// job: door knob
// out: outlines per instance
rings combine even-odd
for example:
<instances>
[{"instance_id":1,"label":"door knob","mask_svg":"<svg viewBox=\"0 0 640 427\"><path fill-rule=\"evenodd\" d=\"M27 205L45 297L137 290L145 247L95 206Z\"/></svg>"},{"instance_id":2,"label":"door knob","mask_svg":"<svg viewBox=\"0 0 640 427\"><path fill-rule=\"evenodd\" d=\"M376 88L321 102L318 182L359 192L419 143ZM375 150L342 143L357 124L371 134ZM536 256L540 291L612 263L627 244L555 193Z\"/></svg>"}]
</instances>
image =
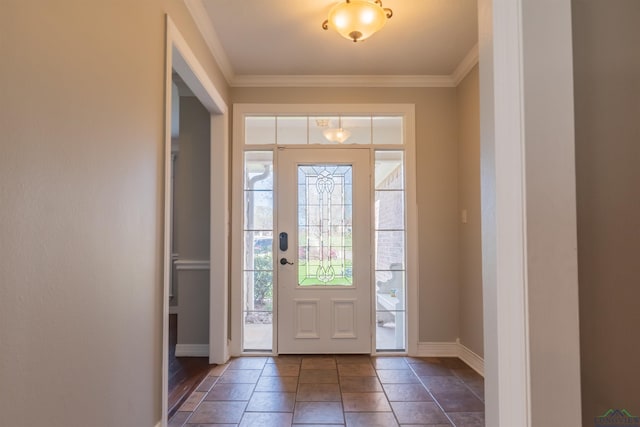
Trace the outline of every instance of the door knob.
<instances>
[{"instance_id":1,"label":"door knob","mask_svg":"<svg viewBox=\"0 0 640 427\"><path fill-rule=\"evenodd\" d=\"M280 262L281 265L293 265L293 263L288 261L285 257L281 258L279 262Z\"/></svg>"}]
</instances>

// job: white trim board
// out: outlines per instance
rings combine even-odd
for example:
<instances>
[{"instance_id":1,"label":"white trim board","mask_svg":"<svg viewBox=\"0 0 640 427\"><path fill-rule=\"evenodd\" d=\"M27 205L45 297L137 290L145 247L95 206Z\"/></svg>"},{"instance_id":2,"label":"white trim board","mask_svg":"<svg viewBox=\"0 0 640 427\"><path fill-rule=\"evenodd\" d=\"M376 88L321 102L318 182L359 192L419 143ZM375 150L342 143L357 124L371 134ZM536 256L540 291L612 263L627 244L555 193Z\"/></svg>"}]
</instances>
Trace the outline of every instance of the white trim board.
<instances>
[{"instance_id":1,"label":"white trim board","mask_svg":"<svg viewBox=\"0 0 640 427\"><path fill-rule=\"evenodd\" d=\"M176 344L175 357L209 357L209 344Z\"/></svg>"},{"instance_id":2,"label":"white trim board","mask_svg":"<svg viewBox=\"0 0 640 427\"><path fill-rule=\"evenodd\" d=\"M418 345L418 350L417 357L457 357L459 358L479 374L484 377L484 359L458 341L454 342L420 342Z\"/></svg>"},{"instance_id":3,"label":"white trim board","mask_svg":"<svg viewBox=\"0 0 640 427\"><path fill-rule=\"evenodd\" d=\"M164 185L163 269L162 328L162 367L161 371L162 395L162 404L161 425L166 427L168 380L168 344L169 286L173 261L170 240L172 214L171 203L172 197L171 174L171 117L172 75L174 71L178 74L211 115L211 181L224 184L211 187L211 199L218 201L211 209L210 240L211 257L214 269L209 278L210 296L209 320L210 326L209 338L211 351L210 362L216 362L228 358L227 319L227 272L228 220L227 186L228 180L227 171L228 155L227 151L228 140L227 123L229 119L229 110L218 90L178 29L169 16L165 14L166 18L165 86ZM226 236L214 240L213 236Z\"/></svg>"},{"instance_id":4,"label":"white trim board","mask_svg":"<svg viewBox=\"0 0 640 427\"><path fill-rule=\"evenodd\" d=\"M453 75L239 75L234 77L229 86L234 87L455 87L457 83Z\"/></svg>"},{"instance_id":5,"label":"white trim board","mask_svg":"<svg viewBox=\"0 0 640 427\"><path fill-rule=\"evenodd\" d=\"M244 117L249 114L358 114L395 114L404 116L406 168L406 179L407 239L406 243L407 265L407 353L412 354L417 353L418 337L418 285L419 280L418 243L417 239L418 233L417 207L415 139L415 104L263 104L239 103L233 105L233 124L234 128L233 139L233 164L234 176L232 181L233 189L233 212L243 212L242 197L242 179L244 144ZM242 277L242 259L241 247L237 246L231 259L231 287L237 292L231 292L231 307L242 307L241 281ZM231 323L232 328L230 349L233 356L242 355L242 310L235 310ZM233 224L232 236L234 241L242 241L242 224L238 221ZM389 145L369 146L364 144L359 148L376 149L398 149L399 145ZM274 145L260 145L259 150L274 150ZM274 324L277 325L277 318L274 316ZM332 149L340 149L335 144Z\"/></svg>"},{"instance_id":6,"label":"white trim board","mask_svg":"<svg viewBox=\"0 0 640 427\"><path fill-rule=\"evenodd\" d=\"M459 342L458 347L459 352L458 357L478 373L484 377L484 359L464 345Z\"/></svg>"},{"instance_id":7,"label":"white trim board","mask_svg":"<svg viewBox=\"0 0 640 427\"><path fill-rule=\"evenodd\" d=\"M454 86L458 86L467 75L471 71L475 65L479 63L479 47L477 43L467 54L458 65L454 71L450 76L454 82Z\"/></svg>"}]
</instances>

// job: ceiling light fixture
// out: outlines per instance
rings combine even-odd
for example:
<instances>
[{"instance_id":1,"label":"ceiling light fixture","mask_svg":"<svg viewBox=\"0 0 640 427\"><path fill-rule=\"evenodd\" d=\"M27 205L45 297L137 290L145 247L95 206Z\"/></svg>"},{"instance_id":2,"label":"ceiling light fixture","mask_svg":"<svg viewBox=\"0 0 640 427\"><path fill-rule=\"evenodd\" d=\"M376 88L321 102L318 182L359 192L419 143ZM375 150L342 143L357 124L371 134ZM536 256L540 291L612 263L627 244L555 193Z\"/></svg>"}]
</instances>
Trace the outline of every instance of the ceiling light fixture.
<instances>
[{"instance_id":1,"label":"ceiling light fixture","mask_svg":"<svg viewBox=\"0 0 640 427\"><path fill-rule=\"evenodd\" d=\"M323 135L328 141L332 142L336 142L341 144L345 142L350 136L351 132L342 128L341 117L339 117L339 124L338 128L328 128L323 131ZM318 125L320 125L320 121L318 121ZM328 126L328 122L324 126Z\"/></svg>"},{"instance_id":2,"label":"ceiling light fixture","mask_svg":"<svg viewBox=\"0 0 640 427\"><path fill-rule=\"evenodd\" d=\"M383 27L388 19L393 16L393 11L389 8L383 8L381 0L345 0L345 2L336 4L329 12L328 19L323 22L322 28L326 30L330 27L337 31L342 36L354 42L362 41L368 38Z\"/></svg>"}]
</instances>

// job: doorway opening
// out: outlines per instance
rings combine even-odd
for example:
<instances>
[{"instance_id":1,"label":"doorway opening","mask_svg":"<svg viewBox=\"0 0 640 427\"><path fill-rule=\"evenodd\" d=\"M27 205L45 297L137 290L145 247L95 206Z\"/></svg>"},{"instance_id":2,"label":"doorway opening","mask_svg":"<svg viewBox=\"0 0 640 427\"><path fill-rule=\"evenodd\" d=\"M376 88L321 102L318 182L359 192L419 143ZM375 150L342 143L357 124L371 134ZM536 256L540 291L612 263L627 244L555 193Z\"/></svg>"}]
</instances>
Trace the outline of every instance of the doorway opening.
<instances>
[{"instance_id":1,"label":"doorway opening","mask_svg":"<svg viewBox=\"0 0 640 427\"><path fill-rule=\"evenodd\" d=\"M228 166L227 107L215 86L170 18L166 15L165 111L164 182L164 213L162 331L162 424L166 425L168 410L169 342L169 322L170 310L181 312L180 308L170 309L171 300L177 300L179 307L190 300L195 301L200 332L197 337L190 337L194 342L180 342L180 332L177 338L176 355L206 357L209 363L223 363L228 359L226 311L227 279L228 275L227 237L228 223ZM181 254L175 250L173 237L174 223L174 188L173 184L174 166L179 152L176 141L172 141L172 131L180 120L174 81L191 95L184 103L185 107L193 107L192 111L188 112L190 118L200 115L198 143L189 148L199 147L192 159L208 167L201 168L201 175L186 187L191 191L194 185L201 186L204 193L207 214L200 218L201 224L194 234L201 234L196 243L198 251L190 252L192 248ZM192 276L183 282L193 282L187 287L175 286L176 271ZM192 317L194 310L186 309L185 313ZM221 328L209 328L215 321ZM181 203L177 210L185 207L187 203Z\"/></svg>"},{"instance_id":2,"label":"doorway opening","mask_svg":"<svg viewBox=\"0 0 640 427\"><path fill-rule=\"evenodd\" d=\"M304 105L288 106L239 104L234 109L234 195L234 216L243 219L234 226L234 241L240 242L232 260L232 306L238 311L232 317L232 354L263 353L274 354L297 353L408 353L417 344L415 312L407 302L416 300L417 258L415 192L415 165L406 159L414 159L413 105ZM337 127L349 136L341 142L329 141L326 136Z\"/></svg>"}]
</instances>

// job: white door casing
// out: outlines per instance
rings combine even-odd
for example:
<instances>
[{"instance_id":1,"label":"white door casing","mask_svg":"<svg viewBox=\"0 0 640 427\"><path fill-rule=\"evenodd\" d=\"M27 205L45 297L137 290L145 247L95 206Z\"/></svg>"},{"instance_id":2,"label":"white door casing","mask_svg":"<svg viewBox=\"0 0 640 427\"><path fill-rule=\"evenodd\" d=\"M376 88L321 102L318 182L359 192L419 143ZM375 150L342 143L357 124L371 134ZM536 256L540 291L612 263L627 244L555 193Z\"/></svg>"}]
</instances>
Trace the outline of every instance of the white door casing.
<instances>
[{"instance_id":1,"label":"white door casing","mask_svg":"<svg viewBox=\"0 0 640 427\"><path fill-rule=\"evenodd\" d=\"M418 244L415 140L415 108L413 104L241 104L233 105L233 182L232 201L233 205L232 226L231 288L231 329L229 347L232 355L253 354L278 354L279 329L284 323L278 319L278 305L279 297L277 284L279 267L278 238L277 222L273 222L273 278L274 282L273 297L273 329L272 346L261 349L250 346L245 348L245 282L244 259L245 245L237 243L244 241L243 211L245 210L244 197L245 162L247 153L258 152L273 152L276 161L280 149L314 149L342 151L353 149L368 150L371 168L376 151L402 151L404 155L406 190L405 204L406 214L406 310L405 350L397 350L396 354L416 355L418 351ZM331 146L326 144L311 145L283 143L276 136L266 141L259 141L247 135L246 121L247 117L300 116L336 116L343 115L385 117L391 116L402 117L402 144L375 142L359 145L348 144ZM370 334L375 334L379 328L375 327L375 315L372 315ZM369 352L376 353L375 346L376 339L372 335ZM279 216L277 200L274 200L274 221ZM370 301L370 310L375 308L372 294ZM271 167L276 171L279 165L274 161ZM375 282L371 265L371 281ZM370 237L373 243L373 230ZM384 354L390 354L385 348Z\"/></svg>"},{"instance_id":2,"label":"white door casing","mask_svg":"<svg viewBox=\"0 0 640 427\"><path fill-rule=\"evenodd\" d=\"M311 149L279 148L277 152L277 233L288 233L288 250L282 251L276 236L276 257L278 305L278 353L371 353L371 286L371 220L370 149ZM298 175L305 176L298 168L310 169L311 164L318 170L329 164L328 169L346 169L351 166L353 189L349 189L348 177L342 183L336 175L335 180L324 171L325 176L312 177L313 186L320 189L315 208L298 208L304 197L298 190L308 188L299 184ZM351 271L345 266L350 262L349 248L336 243L334 235L329 236L329 220L321 214L348 210L351 202L352 215L341 216L336 227L351 233L352 263ZM344 205L330 205L337 199L330 194L345 193ZM314 231L317 235L309 246L299 249L300 239L309 242ZM318 259L317 254L325 254L316 266L311 259ZM302 280L305 276L300 268L315 278ZM307 209L318 214L312 218L306 215ZM334 272L331 256L338 259ZM331 279L332 286L320 284ZM280 264L282 258L293 264ZM299 220L305 231L299 232ZM313 285L305 285L310 280Z\"/></svg>"}]
</instances>

